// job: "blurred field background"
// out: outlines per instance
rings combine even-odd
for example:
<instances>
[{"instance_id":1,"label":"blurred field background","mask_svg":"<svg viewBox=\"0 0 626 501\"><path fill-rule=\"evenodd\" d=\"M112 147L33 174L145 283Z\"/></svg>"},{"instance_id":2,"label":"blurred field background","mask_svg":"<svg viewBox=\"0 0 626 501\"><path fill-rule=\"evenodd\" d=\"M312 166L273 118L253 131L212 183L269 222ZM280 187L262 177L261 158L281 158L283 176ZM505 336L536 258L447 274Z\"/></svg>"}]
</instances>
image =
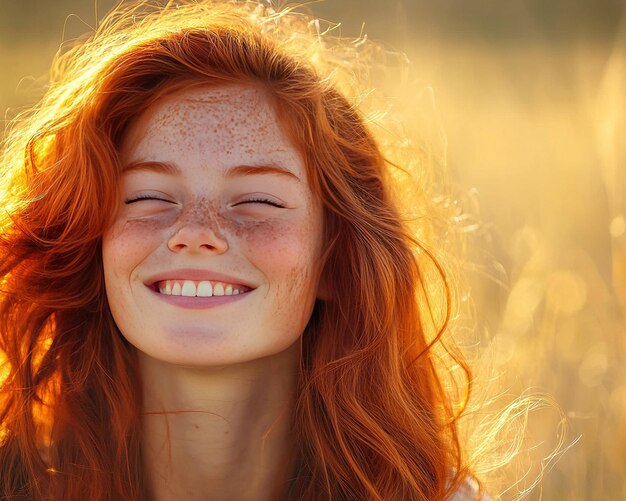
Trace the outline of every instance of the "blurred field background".
<instances>
[{"instance_id":1,"label":"blurred field background","mask_svg":"<svg viewBox=\"0 0 626 501\"><path fill-rule=\"evenodd\" d=\"M386 0L327 0L308 7L321 18L341 22L340 34L356 38L362 34L408 54L423 87L432 89L433 104L446 137L448 167L462 206L473 216L476 226L469 234L468 272L477 312L476 331L482 347L500 375L497 385L510 395L532 392L551 394L567 416L566 442L574 444L550 467L539 487L524 495L526 499L567 500L626 500L626 343L623 316L626 300L626 2L614 0ZM114 2L102 0L0 0L0 108L8 119L41 96L49 63L60 43L88 30ZM546 450L557 442L557 420L537 414L529 420L529 434L548 444ZM519 494L516 487L501 497L509 500ZM537 464L529 470L529 479L536 473Z\"/></svg>"}]
</instances>

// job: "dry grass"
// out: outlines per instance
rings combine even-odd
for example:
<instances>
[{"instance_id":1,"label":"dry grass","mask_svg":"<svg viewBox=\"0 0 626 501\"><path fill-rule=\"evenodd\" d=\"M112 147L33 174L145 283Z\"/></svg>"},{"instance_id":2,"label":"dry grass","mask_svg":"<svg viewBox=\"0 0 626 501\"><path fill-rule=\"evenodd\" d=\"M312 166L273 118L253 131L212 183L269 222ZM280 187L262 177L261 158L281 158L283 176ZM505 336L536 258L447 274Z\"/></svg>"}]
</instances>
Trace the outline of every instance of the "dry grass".
<instances>
[{"instance_id":1,"label":"dry grass","mask_svg":"<svg viewBox=\"0 0 626 501\"><path fill-rule=\"evenodd\" d=\"M520 483L503 494L502 499L597 500L626 498L626 370L623 363L626 341L623 316L626 294L626 148L623 143L626 121L626 53L608 46L483 45L431 44L414 43L411 55L426 81L433 86L447 135L448 164L466 208L480 223L468 234L470 255L466 266L477 310L478 333L485 373L499 375L489 388L504 393L500 405L511 395L539 393L550 395L563 410L567 419L566 444L559 459L542 465L564 432L558 413L552 408L531 411L527 424L527 455L515 462ZM544 465L547 473L539 487L525 492Z\"/></svg>"}]
</instances>

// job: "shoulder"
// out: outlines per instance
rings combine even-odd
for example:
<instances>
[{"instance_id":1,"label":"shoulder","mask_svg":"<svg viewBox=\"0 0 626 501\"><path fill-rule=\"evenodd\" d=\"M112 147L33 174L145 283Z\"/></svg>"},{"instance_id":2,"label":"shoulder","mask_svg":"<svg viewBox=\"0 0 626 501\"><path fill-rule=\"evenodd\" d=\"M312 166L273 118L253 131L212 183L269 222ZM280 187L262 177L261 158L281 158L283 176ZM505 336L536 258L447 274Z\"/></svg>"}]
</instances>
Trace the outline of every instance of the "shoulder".
<instances>
[{"instance_id":1,"label":"shoulder","mask_svg":"<svg viewBox=\"0 0 626 501\"><path fill-rule=\"evenodd\" d=\"M480 494L478 483L472 478L466 477L459 487L447 501L493 501L491 497L484 493Z\"/></svg>"}]
</instances>

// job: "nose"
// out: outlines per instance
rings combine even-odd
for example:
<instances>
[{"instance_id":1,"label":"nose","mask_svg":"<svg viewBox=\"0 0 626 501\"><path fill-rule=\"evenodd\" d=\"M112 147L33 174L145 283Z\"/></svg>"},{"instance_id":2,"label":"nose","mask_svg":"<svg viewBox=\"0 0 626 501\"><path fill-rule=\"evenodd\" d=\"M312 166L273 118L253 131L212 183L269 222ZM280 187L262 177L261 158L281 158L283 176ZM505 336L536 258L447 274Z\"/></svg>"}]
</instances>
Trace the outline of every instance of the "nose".
<instances>
[{"instance_id":1,"label":"nose","mask_svg":"<svg viewBox=\"0 0 626 501\"><path fill-rule=\"evenodd\" d=\"M179 228L170 238L168 242L168 247L172 252L179 253L202 253L223 254L228 248L228 244L225 238L208 226L195 224L186 224Z\"/></svg>"}]
</instances>

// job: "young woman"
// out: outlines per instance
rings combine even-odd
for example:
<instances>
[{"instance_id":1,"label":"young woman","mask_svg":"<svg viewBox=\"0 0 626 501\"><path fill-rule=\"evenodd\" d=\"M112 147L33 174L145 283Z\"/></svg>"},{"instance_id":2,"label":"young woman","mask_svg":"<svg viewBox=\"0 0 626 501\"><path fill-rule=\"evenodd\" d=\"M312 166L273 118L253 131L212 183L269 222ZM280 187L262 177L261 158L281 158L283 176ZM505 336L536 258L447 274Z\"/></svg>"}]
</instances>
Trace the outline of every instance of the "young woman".
<instances>
[{"instance_id":1,"label":"young woman","mask_svg":"<svg viewBox=\"0 0 626 501\"><path fill-rule=\"evenodd\" d=\"M292 12L277 13L248 2L222 3L203 2L152 9L142 5L115 11L88 41L58 58L49 91L33 112L16 121L6 140L2 166L0 261L0 348L6 359L0 405L0 491L6 500L430 500L478 498L480 490L471 488L457 429L457 406L447 388L448 375L436 352L447 315L433 331L433 317L450 309L449 294L424 267L426 252L405 220L393 186L397 167L387 159L372 126L342 88L347 61L337 61L309 18Z\"/></svg>"}]
</instances>

